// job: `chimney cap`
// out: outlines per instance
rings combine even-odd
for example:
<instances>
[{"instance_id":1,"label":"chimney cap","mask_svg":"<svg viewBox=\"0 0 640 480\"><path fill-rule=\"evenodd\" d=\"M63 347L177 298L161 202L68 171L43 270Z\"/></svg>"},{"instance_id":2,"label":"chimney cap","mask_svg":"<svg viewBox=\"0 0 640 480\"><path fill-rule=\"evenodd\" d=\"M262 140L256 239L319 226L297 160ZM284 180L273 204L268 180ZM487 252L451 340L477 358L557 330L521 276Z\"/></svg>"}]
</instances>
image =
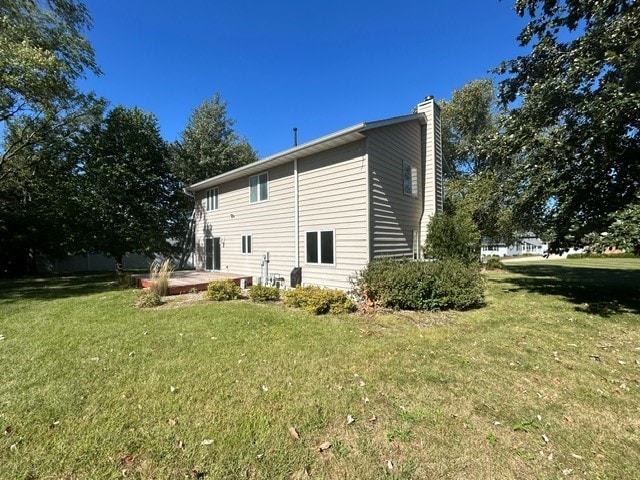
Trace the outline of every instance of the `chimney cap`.
<instances>
[{"instance_id":1,"label":"chimney cap","mask_svg":"<svg viewBox=\"0 0 640 480\"><path fill-rule=\"evenodd\" d=\"M426 97L425 95L424 101L428 101L433 100L434 96L432 95L427 95Z\"/></svg>"}]
</instances>

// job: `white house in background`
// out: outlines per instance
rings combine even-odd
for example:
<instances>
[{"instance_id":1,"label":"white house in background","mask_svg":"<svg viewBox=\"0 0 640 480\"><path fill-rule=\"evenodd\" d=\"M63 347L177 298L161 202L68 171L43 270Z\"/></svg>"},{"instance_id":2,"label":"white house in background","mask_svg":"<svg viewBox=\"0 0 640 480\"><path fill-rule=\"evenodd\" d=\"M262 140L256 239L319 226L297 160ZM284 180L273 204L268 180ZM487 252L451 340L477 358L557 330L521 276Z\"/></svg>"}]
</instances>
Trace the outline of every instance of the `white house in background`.
<instances>
[{"instance_id":1,"label":"white house in background","mask_svg":"<svg viewBox=\"0 0 640 480\"><path fill-rule=\"evenodd\" d=\"M443 196L440 109L430 96L412 114L355 125L190 186L187 190L194 194L196 210L195 265L197 269L241 274L265 281L279 276L290 286L291 272L299 266L302 283L345 289L349 288L349 278L364 268L371 259L384 256L422 258L421 248L430 216L442 209Z\"/></svg>"},{"instance_id":2,"label":"white house in background","mask_svg":"<svg viewBox=\"0 0 640 480\"><path fill-rule=\"evenodd\" d=\"M518 237L514 242L509 244L503 239L494 239L486 237L482 239L481 250L481 256L497 256L501 257L508 256L531 255L544 255L548 250L548 243L543 241L531 233L527 233Z\"/></svg>"}]
</instances>

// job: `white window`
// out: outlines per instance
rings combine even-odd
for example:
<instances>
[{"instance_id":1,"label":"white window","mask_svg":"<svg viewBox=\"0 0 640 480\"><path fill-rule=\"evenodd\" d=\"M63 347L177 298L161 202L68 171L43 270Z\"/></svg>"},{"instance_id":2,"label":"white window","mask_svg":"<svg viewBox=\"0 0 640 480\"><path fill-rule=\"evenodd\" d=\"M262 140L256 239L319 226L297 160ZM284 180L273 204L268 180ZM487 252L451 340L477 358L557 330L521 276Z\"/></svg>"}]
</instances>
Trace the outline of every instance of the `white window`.
<instances>
[{"instance_id":1,"label":"white window","mask_svg":"<svg viewBox=\"0 0 640 480\"><path fill-rule=\"evenodd\" d=\"M245 254L251 254L252 252L252 235L250 234L243 234L242 237L242 253Z\"/></svg>"},{"instance_id":2,"label":"white window","mask_svg":"<svg viewBox=\"0 0 640 480\"><path fill-rule=\"evenodd\" d=\"M403 167L403 190L404 194L413 197L417 197L417 171L416 167L409 163L403 162L402 169Z\"/></svg>"},{"instance_id":3,"label":"white window","mask_svg":"<svg viewBox=\"0 0 640 480\"><path fill-rule=\"evenodd\" d=\"M261 174L250 177L249 183L250 185L250 203L255 203L264 201L268 200L268 173L266 172Z\"/></svg>"},{"instance_id":4,"label":"white window","mask_svg":"<svg viewBox=\"0 0 640 480\"><path fill-rule=\"evenodd\" d=\"M218 210L218 203L219 191L217 187L206 190L206 210L209 211Z\"/></svg>"},{"instance_id":5,"label":"white window","mask_svg":"<svg viewBox=\"0 0 640 480\"><path fill-rule=\"evenodd\" d=\"M331 265L335 264L334 235L334 230L325 230L323 231L310 231L306 232L306 263L311 264L322 264Z\"/></svg>"}]
</instances>

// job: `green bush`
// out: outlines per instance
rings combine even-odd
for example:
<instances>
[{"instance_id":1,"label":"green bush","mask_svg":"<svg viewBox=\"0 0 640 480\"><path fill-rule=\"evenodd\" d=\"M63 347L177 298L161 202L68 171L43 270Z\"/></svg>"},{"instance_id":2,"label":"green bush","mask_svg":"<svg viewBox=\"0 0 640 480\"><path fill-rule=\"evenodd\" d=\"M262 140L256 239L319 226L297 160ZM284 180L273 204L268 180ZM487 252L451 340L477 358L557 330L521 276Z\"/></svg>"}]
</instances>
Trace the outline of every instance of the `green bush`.
<instances>
[{"instance_id":1,"label":"green bush","mask_svg":"<svg viewBox=\"0 0 640 480\"><path fill-rule=\"evenodd\" d=\"M150 308L158 306L162 304L162 299L160 295L157 291L151 290L143 290L139 293L136 305L139 308Z\"/></svg>"},{"instance_id":2,"label":"green bush","mask_svg":"<svg viewBox=\"0 0 640 480\"><path fill-rule=\"evenodd\" d=\"M433 278L429 271L430 267L429 263L386 258L370 262L357 281L357 287L358 295L364 300L373 304L391 308L413 310L438 309L437 301L433 296Z\"/></svg>"},{"instance_id":3,"label":"green bush","mask_svg":"<svg viewBox=\"0 0 640 480\"><path fill-rule=\"evenodd\" d=\"M483 264L486 269L493 270L499 270L504 268L504 266L499 256L488 256L483 259Z\"/></svg>"},{"instance_id":4,"label":"green bush","mask_svg":"<svg viewBox=\"0 0 640 480\"><path fill-rule=\"evenodd\" d=\"M260 285L255 285L250 288L249 292L249 296L253 302L259 302L276 301L280 299L280 291L278 287L272 287Z\"/></svg>"},{"instance_id":5,"label":"green bush","mask_svg":"<svg viewBox=\"0 0 640 480\"><path fill-rule=\"evenodd\" d=\"M348 313L354 311L356 306L344 291L339 290L327 289L314 286L305 286L285 291L283 295L283 300L284 304L290 307L301 308L308 312L316 315L329 313L334 314Z\"/></svg>"},{"instance_id":6,"label":"green bush","mask_svg":"<svg viewBox=\"0 0 640 480\"><path fill-rule=\"evenodd\" d=\"M388 308L412 310L465 309L482 304L484 297L484 283L478 263L467 265L458 259L450 259L434 262L420 262L387 258L371 261L355 280L355 293L363 302Z\"/></svg>"},{"instance_id":7,"label":"green bush","mask_svg":"<svg viewBox=\"0 0 640 480\"><path fill-rule=\"evenodd\" d=\"M439 306L445 309L463 310L479 306L484 302L485 285L479 264L465 265L462 261L451 259L430 264L434 281L434 286L433 297L436 298Z\"/></svg>"},{"instance_id":8,"label":"green bush","mask_svg":"<svg viewBox=\"0 0 640 480\"><path fill-rule=\"evenodd\" d=\"M241 288L231 280L227 279L228 280L216 280L209 282L206 294L207 299L215 301L225 301L237 299L241 296Z\"/></svg>"},{"instance_id":9,"label":"green bush","mask_svg":"<svg viewBox=\"0 0 640 480\"><path fill-rule=\"evenodd\" d=\"M470 216L462 212L456 214L438 213L432 217L429 224L424 247L424 257L435 260L457 259L466 264L478 263L480 251L480 232Z\"/></svg>"},{"instance_id":10,"label":"green bush","mask_svg":"<svg viewBox=\"0 0 640 480\"><path fill-rule=\"evenodd\" d=\"M597 252L587 252L583 253L568 254L566 259L598 258L637 258L638 256L631 252L622 252L606 254Z\"/></svg>"}]
</instances>

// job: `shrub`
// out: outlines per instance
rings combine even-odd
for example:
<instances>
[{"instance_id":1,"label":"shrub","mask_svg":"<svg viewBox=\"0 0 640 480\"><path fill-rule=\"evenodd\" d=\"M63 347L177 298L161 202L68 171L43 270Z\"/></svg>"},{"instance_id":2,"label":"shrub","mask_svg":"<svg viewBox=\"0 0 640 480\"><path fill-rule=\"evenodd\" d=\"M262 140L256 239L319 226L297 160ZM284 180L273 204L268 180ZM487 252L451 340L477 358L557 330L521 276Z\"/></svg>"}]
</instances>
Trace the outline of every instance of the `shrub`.
<instances>
[{"instance_id":1,"label":"shrub","mask_svg":"<svg viewBox=\"0 0 640 480\"><path fill-rule=\"evenodd\" d=\"M239 298L241 294L241 288L228 278L227 280L216 280L209 282L206 294L207 299L215 301L224 301L233 300Z\"/></svg>"},{"instance_id":2,"label":"shrub","mask_svg":"<svg viewBox=\"0 0 640 480\"><path fill-rule=\"evenodd\" d=\"M431 264L433 275L435 280L433 295L441 307L447 309L463 310L482 305L484 301L485 284L478 264L466 265L458 260L450 259Z\"/></svg>"},{"instance_id":3,"label":"shrub","mask_svg":"<svg viewBox=\"0 0 640 480\"><path fill-rule=\"evenodd\" d=\"M141 308L150 308L158 306L162 304L162 298L156 291L150 290L142 290L139 295L136 303L136 307Z\"/></svg>"},{"instance_id":4,"label":"shrub","mask_svg":"<svg viewBox=\"0 0 640 480\"><path fill-rule=\"evenodd\" d=\"M484 266L486 269L495 270L503 269L505 267L504 266L499 256L488 256L484 258L483 262Z\"/></svg>"},{"instance_id":5,"label":"shrub","mask_svg":"<svg viewBox=\"0 0 640 480\"><path fill-rule=\"evenodd\" d=\"M597 258L637 258L638 256L631 252L604 253L594 252L588 252L584 253L576 253L567 255L567 259Z\"/></svg>"},{"instance_id":6,"label":"shrub","mask_svg":"<svg viewBox=\"0 0 640 480\"><path fill-rule=\"evenodd\" d=\"M470 216L462 212L456 214L440 213L433 216L430 221L424 247L424 253L426 257L434 260L457 259L466 264L477 263L479 258L481 234Z\"/></svg>"},{"instance_id":7,"label":"shrub","mask_svg":"<svg viewBox=\"0 0 640 480\"><path fill-rule=\"evenodd\" d=\"M326 289L314 286L305 286L285 291L283 295L283 300L284 304L290 307L301 308L306 311L317 315L326 313L337 314L348 313L355 310L355 305L345 292L340 290Z\"/></svg>"},{"instance_id":8,"label":"shrub","mask_svg":"<svg viewBox=\"0 0 640 480\"><path fill-rule=\"evenodd\" d=\"M389 308L413 310L434 310L450 308L457 309L464 309L482 304L484 296L484 283L478 263L467 265L458 259L449 259L431 263L391 259L390 258L371 261L355 280L355 293L365 303Z\"/></svg>"},{"instance_id":9,"label":"shrub","mask_svg":"<svg viewBox=\"0 0 640 480\"><path fill-rule=\"evenodd\" d=\"M261 285L255 285L250 288L249 293L249 297L255 302L259 302L276 301L280 299L280 291L278 287L273 287Z\"/></svg>"},{"instance_id":10,"label":"shrub","mask_svg":"<svg viewBox=\"0 0 640 480\"><path fill-rule=\"evenodd\" d=\"M433 280L429 272L429 263L387 258L373 261L361 272L356 282L356 290L358 294L364 301L390 308L414 310L437 309L438 305L432 295L433 285Z\"/></svg>"}]
</instances>

